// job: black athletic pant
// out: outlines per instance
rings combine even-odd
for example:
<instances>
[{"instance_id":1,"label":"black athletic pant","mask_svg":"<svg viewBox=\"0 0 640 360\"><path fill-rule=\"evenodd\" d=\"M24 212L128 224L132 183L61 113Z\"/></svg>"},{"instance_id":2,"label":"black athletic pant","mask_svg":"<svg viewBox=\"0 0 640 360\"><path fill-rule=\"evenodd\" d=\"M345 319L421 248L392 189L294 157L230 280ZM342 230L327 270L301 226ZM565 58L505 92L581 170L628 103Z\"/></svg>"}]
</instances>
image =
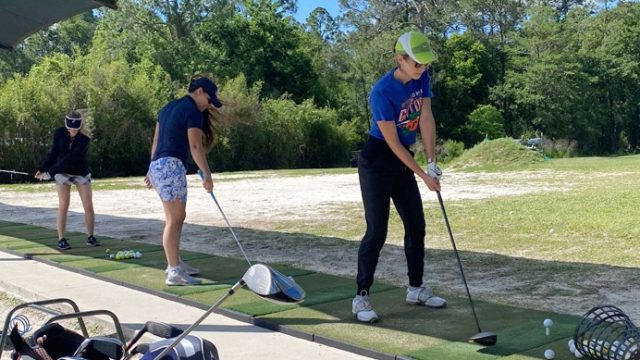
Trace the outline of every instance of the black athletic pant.
<instances>
[{"instance_id":1,"label":"black athletic pant","mask_svg":"<svg viewBox=\"0 0 640 360\"><path fill-rule=\"evenodd\" d=\"M421 286L424 269L424 251L425 223L421 197L413 171L407 168L393 153L385 141L370 137L360 154L358 162L358 170L366 221L366 232L361 242L358 254L357 294L361 294L363 290L368 292L373 283L374 275L378 261L380 252L385 242L387 233L391 198L394 204L403 222L405 231L404 246L408 267L409 284L414 287Z\"/></svg>"}]
</instances>

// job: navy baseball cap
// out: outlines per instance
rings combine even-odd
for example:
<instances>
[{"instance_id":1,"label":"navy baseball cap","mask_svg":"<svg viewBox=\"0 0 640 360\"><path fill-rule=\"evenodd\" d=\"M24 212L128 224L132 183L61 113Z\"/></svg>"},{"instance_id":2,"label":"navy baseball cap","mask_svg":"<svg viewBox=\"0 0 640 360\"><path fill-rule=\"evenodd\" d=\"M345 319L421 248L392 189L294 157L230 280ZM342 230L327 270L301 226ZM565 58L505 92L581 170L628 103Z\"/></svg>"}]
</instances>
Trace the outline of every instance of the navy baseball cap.
<instances>
[{"instance_id":1,"label":"navy baseball cap","mask_svg":"<svg viewBox=\"0 0 640 360\"><path fill-rule=\"evenodd\" d=\"M201 88L209 95L211 104L218 108L222 107L222 103L220 101L217 96L217 87L213 81L206 77L201 77L191 80L189 88L189 92L195 91L196 89Z\"/></svg>"}]
</instances>

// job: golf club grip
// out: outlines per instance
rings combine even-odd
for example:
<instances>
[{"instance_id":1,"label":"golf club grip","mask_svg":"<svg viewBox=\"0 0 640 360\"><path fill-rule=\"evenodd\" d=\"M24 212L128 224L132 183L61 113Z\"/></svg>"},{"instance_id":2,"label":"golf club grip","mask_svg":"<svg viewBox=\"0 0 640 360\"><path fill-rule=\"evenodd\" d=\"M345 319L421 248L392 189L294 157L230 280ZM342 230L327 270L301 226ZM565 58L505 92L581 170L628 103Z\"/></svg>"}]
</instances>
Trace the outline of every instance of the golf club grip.
<instances>
[{"instance_id":1,"label":"golf club grip","mask_svg":"<svg viewBox=\"0 0 640 360\"><path fill-rule=\"evenodd\" d=\"M455 242L446 211L440 191L436 191L437 196L444 219L448 232L457 261L462 277L465 288L472 310L473 315L479 332L482 332L476 313L474 304L470 293L461 261Z\"/></svg>"}]
</instances>

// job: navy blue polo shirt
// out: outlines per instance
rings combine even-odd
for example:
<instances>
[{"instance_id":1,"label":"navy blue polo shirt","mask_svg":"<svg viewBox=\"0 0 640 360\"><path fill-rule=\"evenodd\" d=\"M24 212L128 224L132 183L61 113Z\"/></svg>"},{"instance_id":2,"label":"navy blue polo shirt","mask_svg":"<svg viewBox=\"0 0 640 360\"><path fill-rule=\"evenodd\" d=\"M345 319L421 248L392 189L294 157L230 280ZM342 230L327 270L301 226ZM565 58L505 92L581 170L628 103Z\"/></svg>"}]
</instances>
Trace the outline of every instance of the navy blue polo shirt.
<instances>
[{"instance_id":1,"label":"navy blue polo shirt","mask_svg":"<svg viewBox=\"0 0 640 360\"><path fill-rule=\"evenodd\" d=\"M203 115L198 109L194 100L190 96L186 95L184 97L170 102L161 109L158 116L159 132L155 152L153 156L152 161L165 157L174 157L180 159L186 168L188 158L190 153L188 137L188 128L195 128L202 129L203 121Z\"/></svg>"}]
</instances>

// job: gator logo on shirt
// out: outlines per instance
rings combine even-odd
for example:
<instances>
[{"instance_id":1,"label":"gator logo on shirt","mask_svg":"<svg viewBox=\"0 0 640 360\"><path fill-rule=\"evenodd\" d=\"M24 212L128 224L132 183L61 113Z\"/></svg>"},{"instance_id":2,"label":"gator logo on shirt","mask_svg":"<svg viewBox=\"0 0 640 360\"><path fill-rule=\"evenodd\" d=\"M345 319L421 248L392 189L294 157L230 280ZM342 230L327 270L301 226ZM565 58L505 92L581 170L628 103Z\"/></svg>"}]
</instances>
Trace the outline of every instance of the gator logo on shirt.
<instances>
[{"instance_id":1,"label":"gator logo on shirt","mask_svg":"<svg viewBox=\"0 0 640 360\"><path fill-rule=\"evenodd\" d=\"M403 103L398 120L396 122L396 126L403 134L407 134L412 133L417 131L419 126L419 118L421 106L421 97L416 91L408 100Z\"/></svg>"}]
</instances>

